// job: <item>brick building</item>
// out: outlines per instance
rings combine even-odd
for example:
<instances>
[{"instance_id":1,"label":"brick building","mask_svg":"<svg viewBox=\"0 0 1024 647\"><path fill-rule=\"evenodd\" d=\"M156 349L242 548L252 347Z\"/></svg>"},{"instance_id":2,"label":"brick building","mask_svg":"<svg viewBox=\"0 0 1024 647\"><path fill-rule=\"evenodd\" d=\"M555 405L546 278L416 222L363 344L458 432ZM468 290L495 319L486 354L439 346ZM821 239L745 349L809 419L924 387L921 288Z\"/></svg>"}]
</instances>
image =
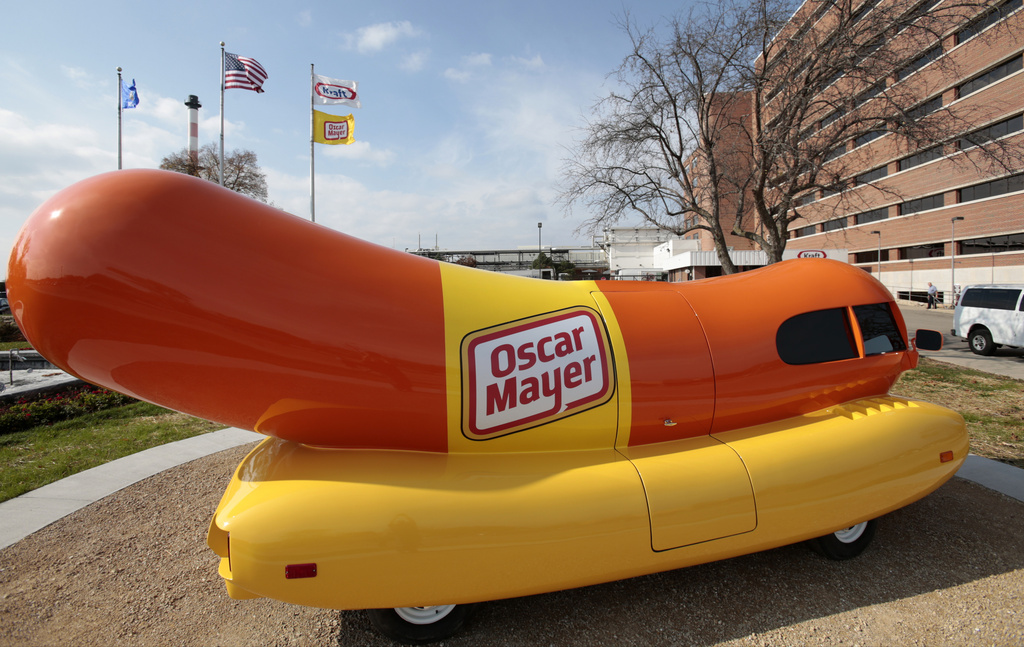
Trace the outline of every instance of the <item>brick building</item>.
<instances>
[{"instance_id":1,"label":"brick building","mask_svg":"<svg viewBox=\"0 0 1024 647\"><path fill-rule=\"evenodd\" d=\"M914 89L920 101L915 110L925 115L942 109L960 118L959 125L942 144L917 150L892 132L878 131L852 141L836 155L843 158L845 187L835 191L816 191L803 197L802 218L790 226L788 247L849 249L849 262L875 274L894 294L905 297L912 292L921 297L929 281L938 287L945 303L952 303L952 284L1024 282L1024 83L1021 54L1024 49L1024 13L1021 0L995 1L986 11L949 23L937 42L895 75L871 87L875 93L897 86ZM1011 153L999 164L980 154L983 147L1000 146ZM823 4L808 0L794 16L792 23L803 22ZM933 11L945 0L924 0L921 11Z\"/></svg>"}]
</instances>

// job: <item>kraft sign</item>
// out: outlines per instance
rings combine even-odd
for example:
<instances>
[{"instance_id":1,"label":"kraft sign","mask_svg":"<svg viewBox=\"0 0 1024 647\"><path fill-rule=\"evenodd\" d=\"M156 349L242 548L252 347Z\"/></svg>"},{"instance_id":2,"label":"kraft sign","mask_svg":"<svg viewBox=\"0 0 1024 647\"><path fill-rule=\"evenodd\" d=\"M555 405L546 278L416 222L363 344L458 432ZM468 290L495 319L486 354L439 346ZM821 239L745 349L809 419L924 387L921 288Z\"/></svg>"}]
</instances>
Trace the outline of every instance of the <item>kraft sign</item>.
<instances>
[{"instance_id":1,"label":"kraft sign","mask_svg":"<svg viewBox=\"0 0 1024 647\"><path fill-rule=\"evenodd\" d=\"M318 82L314 84L314 93L324 99L332 101L357 101L357 94L355 89L339 85Z\"/></svg>"},{"instance_id":2,"label":"kraft sign","mask_svg":"<svg viewBox=\"0 0 1024 647\"><path fill-rule=\"evenodd\" d=\"M806 258L824 258L845 261L848 256L848 250L844 249L786 249L783 253L783 260Z\"/></svg>"},{"instance_id":3,"label":"kraft sign","mask_svg":"<svg viewBox=\"0 0 1024 647\"><path fill-rule=\"evenodd\" d=\"M596 311L581 307L535 317L479 331L466 337L462 345L463 407L463 434L472 439L485 440L542 425L600 405L609 400L613 392L610 351L603 325Z\"/></svg>"}]
</instances>

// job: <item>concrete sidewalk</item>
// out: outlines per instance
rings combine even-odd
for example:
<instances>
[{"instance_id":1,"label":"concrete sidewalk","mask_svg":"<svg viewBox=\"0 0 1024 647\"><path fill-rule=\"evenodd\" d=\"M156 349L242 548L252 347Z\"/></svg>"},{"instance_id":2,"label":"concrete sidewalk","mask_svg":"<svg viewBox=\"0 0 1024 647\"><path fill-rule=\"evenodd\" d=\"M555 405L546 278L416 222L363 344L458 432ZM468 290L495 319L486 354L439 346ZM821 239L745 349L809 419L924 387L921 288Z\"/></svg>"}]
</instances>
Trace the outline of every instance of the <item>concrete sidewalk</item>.
<instances>
[{"instance_id":1,"label":"concrete sidewalk","mask_svg":"<svg viewBox=\"0 0 1024 647\"><path fill-rule=\"evenodd\" d=\"M172 467L224 450L267 438L262 434L234 428L230 428L148 449L79 473L0 504L0 550L7 547L69 514L117 491ZM1024 470L971 454L956 474L1024 502Z\"/></svg>"},{"instance_id":2,"label":"concrete sidewalk","mask_svg":"<svg viewBox=\"0 0 1024 647\"><path fill-rule=\"evenodd\" d=\"M218 431L151 448L84 471L42 487L10 500L0 503L0 550L73 512L130 485L168 469L223 450L264 439L264 435L240 429L229 428Z\"/></svg>"}]
</instances>

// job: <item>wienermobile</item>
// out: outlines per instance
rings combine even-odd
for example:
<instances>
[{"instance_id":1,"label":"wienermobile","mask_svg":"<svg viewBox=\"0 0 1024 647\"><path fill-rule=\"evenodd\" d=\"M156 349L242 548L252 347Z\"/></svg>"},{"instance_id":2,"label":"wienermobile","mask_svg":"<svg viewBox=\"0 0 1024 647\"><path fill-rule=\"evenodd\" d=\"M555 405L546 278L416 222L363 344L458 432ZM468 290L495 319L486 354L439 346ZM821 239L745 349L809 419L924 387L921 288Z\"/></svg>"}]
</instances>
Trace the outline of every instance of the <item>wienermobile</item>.
<instances>
[{"instance_id":1,"label":"wienermobile","mask_svg":"<svg viewBox=\"0 0 1024 647\"><path fill-rule=\"evenodd\" d=\"M964 421L952 410L888 394L899 373L916 366L918 353L889 291L863 270L834 261L803 258L724 278L682 284L608 281L549 282L484 272L374 246L185 175L143 170L105 174L68 187L40 206L25 224L11 256L7 285L12 312L32 345L57 366L83 379L172 409L268 435L238 466L210 525L208 539L232 598L266 597L323 608L368 609L374 623L391 637L411 642L437 640L460 628L472 603L576 587L712 561L806 540L831 558L852 557L870 542L876 518L929 494L954 474L969 451Z\"/></svg>"}]
</instances>

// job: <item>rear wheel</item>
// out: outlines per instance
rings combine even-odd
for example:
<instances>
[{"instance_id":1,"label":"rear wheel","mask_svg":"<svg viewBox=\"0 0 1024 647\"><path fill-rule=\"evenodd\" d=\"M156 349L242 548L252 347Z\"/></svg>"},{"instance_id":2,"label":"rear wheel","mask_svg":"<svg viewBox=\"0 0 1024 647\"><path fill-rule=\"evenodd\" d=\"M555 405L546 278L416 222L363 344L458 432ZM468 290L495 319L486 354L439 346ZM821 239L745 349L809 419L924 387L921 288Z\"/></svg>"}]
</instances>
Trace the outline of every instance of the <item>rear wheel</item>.
<instances>
[{"instance_id":1,"label":"rear wheel","mask_svg":"<svg viewBox=\"0 0 1024 647\"><path fill-rule=\"evenodd\" d=\"M827 558L834 560L845 560L859 556L866 549L873 539L877 524L877 520L870 520L835 532L831 534L807 541L810 547Z\"/></svg>"},{"instance_id":2,"label":"rear wheel","mask_svg":"<svg viewBox=\"0 0 1024 647\"><path fill-rule=\"evenodd\" d=\"M986 328L979 328L971 332L969 339L969 344L973 352L980 355L989 356L995 352L995 345L993 342L991 334Z\"/></svg>"},{"instance_id":3,"label":"rear wheel","mask_svg":"<svg viewBox=\"0 0 1024 647\"><path fill-rule=\"evenodd\" d=\"M393 640L407 644L423 644L443 640L453 635L459 631L470 614L474 605L438 605L440 606L410 607L387 609L367 609L366 613L372 625L383 634Z\"/></svg>"}]
</instances>

